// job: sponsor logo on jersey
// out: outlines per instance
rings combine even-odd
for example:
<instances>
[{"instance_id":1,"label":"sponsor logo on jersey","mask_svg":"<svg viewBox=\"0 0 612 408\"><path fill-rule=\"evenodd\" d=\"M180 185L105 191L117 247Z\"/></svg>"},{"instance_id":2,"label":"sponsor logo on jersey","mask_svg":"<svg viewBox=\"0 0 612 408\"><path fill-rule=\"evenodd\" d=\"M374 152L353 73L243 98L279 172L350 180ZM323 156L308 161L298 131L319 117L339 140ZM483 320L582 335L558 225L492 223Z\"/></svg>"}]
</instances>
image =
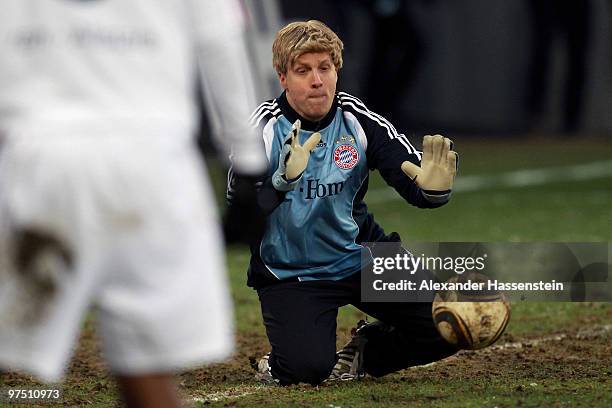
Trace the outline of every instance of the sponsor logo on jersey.
<instances>
[{"instance_id":1,"label":"sponsor logo on jersey","mask_svg":"<svg viewBox=\"0 0 612 408\"><path fill-rule=\"evenodd\" d=\"M306 188L300 188L300 192L304 192L306 189L306 199L322 198L339 194L343 190L344 186L344 181L327 183L319 183L320 179L308 179L306 183Z\"/></svg>"},{"instance_id":2,"label":"sponsor logo on jersey","mask_svg":"<svg viewBox=\"0 0 612 408\"><path fill-rule=\"evenodd\" d=\"M355 167L359 160L359 154L356 148L349 144L344 144L336 147L333 154L333 158L335 163L339 168L343 170L347 170L351 169Z\"/></svg>"},{"instance_id":3,"label":"sponsor logo on jersey","mask_svg":"<svg viewBox=\"0 0 612 408\"><path fill-rule=\"evenodd\" d=\"M50 31L43 27L32 26L19 28L7 34L7 39L14 47L31 52L36 52L44 48L62 46L66 45L72 48L102 48L126 51L157 48L160 43L158 36L155 32L147 29L95 28L97 27L79 26L69 27L62 33Z\"/></svg>"},{"instance_id":4,"label":"sponsor logo on jersey","mask_svg":"<svg viewBox=\"0 0 612 408\"><path fill-rule=\"evenodd\" d=\"M320 142L314 147L317 148L323 148L327 147L327 143L325 142Z\"/></svg>"}]
</instances>

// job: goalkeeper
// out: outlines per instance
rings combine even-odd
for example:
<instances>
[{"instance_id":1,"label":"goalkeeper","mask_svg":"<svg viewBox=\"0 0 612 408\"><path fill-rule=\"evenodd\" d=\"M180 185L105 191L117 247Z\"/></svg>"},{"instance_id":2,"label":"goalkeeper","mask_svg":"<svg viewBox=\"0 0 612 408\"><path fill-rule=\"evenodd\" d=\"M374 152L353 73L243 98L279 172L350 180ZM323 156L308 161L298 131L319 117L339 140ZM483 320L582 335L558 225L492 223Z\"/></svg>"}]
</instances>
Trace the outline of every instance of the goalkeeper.
<instances>
[{"instance_id":1,"label":"goalkeeper","mask_svg":"<svg viewBox=\"0 0 612 408\"><path fill-rule=\"evenodd\" d=\"M284 385L303 382L317 385L328 378L353 379L365 373L380 376L411 366L432 362L453 354L457 350L441 338L433 324L430 303L364 303L360 298L361 244L365 242L400 242L397 233L387 235L374 220L363 200L367 190L370 170L377 169L384 179L409 203L421 208L437 208L449 201L456 170L456 156L450 140L439 135L423 137L423 152L418 150L382 116L369 110L358 98L336 90L337 75L342 66L343 44L336 34L320 21L292 22L278 32L273 45L273 64L284 92L276 99L262 103L252 115L252 125L261 131L269 161L269 173L260 191L259 200L267 212L266 229L260 241L251 244L252 255L248 273L248 285L258 290L265 327L273 350L258 362L257 367L262 378ZM335 353L337 308L350 303L379 321L359 327L350 343L341 352ZM239 179L230 173L228 191L230 205Z\"/></svg>"}]
</instances>

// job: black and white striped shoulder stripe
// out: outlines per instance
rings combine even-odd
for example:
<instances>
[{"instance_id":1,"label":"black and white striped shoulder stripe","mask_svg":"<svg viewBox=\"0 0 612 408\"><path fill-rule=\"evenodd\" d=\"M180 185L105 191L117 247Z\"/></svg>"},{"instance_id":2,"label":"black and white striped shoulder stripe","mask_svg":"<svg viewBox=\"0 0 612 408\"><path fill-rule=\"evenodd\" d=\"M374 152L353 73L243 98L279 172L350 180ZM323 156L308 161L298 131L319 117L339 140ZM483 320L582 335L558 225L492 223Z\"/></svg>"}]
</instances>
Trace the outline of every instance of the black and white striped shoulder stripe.
<instances>
[{"instance_id":1,"label":"black and white striped shoulder stripe","mask_svg":"<svg viewBox=\"0 0 612 408\"><path fill-rule=\"evenodd\" d=\"M397 139L406 148L409 153L417 155L418 158L421 159L421 152L413 146L404 134L399 133L391 123L384 117L368 109L360 99L345 92L338 92L338 96L342 107L345 108L356 111L374 122L385 129L390 139Z\"/></svg>"},{"instance_id":2,"label":"black and white striped shoulder stripe","mask_svg":"<svg viewBox=\"0 0 612 408\"><path fill-rule=\"evenodd\" d=\"M266 118L275 117L279 118L281 111L276 99L264 102L257 107L250 117L249 120L251 127L258 127L262 119Z\"/></svg>"}]
</instances>

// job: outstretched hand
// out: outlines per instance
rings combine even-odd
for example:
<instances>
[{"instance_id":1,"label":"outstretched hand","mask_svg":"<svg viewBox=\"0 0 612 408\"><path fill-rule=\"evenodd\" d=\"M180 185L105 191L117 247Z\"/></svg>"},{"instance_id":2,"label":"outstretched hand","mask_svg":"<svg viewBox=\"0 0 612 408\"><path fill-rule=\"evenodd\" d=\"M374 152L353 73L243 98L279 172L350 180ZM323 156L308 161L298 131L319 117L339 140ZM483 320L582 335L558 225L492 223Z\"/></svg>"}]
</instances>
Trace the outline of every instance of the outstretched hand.
<instances>
[{"instance_id":1,"label":"outstretched hand","mask_svg":"<svg viewBox=\"0 0 612 408\"><path fill-rule=\"evenodd\" d=\"M315 132L307 139L303 145L300 145L299 140L299 133L301 125L301 121L297 120L288 136L288 140L284 143L289 143L290 149L286 163L286 170L285 175L288 180L294 179L300 176L304 171L306 169L311 152L321 140L321 136L319 132Z\"/></svg>"},{"instance_id":2,"label":"outstretched hand","mask_svg":"<svg viewBox=\"0 0 612 408\"><path fill-rule=\"evenodd\" d=\"M423 141L423 153L420 167L408 161L404 161L401 166L402 171L418 185L422 190L436 192L442 192L452 190L453 185L457 170L457 153L452 150L452 141L440 135L425 135Z\"/></svg>"},{"instance_id":3,"label":"outstretched hand","mask_svg":"<svg viewBox=\"0 0 612 408\"><path fill-rule=\"evenodd\" d=\"M295 186L296 182L305 170L308 164L311 152L321 140L321 136L319 132L314 133L301 145L299 141L299 134L301 126L300 120L296 120L287 136L281 149L279 160L279 166L273 176L272 181L274 188L280 191L289 191Z\"/></svg>"}]
</instances>

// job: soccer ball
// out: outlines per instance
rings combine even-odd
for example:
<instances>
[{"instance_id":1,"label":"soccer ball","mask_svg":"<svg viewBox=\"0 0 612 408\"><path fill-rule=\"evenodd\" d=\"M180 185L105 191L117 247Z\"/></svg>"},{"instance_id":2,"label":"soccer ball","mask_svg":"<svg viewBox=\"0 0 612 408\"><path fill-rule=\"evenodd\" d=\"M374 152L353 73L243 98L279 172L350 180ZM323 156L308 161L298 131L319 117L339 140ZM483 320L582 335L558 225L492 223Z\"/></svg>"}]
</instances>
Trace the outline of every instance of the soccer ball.
<instances>
[{"instance_id":1,"label":"soccer ball","mask_svg":"<svg viewBox=\"0 0 612 408\"><path fill-rule=\"evenodd\" d=\"M436 328L445 340L461 349L478 349L486 347L497 341L504 331L510 318L510 305L502 292L497 292L484 294L468 295L461 291L443 291L436 294L432 307L432 315Z\"/></svg>"}]
</instances>

